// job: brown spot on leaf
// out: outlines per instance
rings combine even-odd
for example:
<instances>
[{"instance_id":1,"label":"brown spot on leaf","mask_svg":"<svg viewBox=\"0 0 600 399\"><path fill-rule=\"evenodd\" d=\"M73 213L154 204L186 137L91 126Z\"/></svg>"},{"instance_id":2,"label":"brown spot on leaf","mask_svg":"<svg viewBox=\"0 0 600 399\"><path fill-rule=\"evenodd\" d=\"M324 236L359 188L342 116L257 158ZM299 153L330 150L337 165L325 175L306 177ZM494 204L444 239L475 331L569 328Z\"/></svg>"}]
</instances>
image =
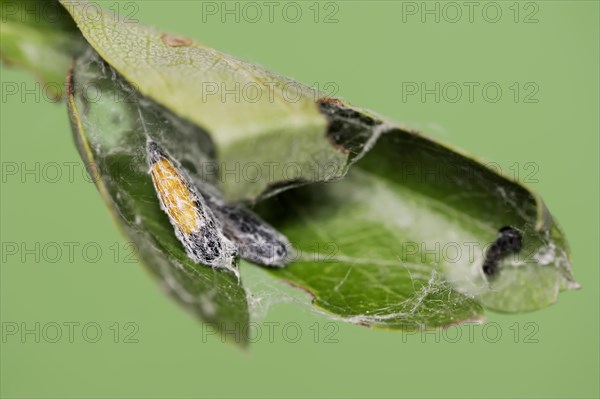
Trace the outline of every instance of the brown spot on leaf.
<instances>
[{"instance_id":1,"label":"brown spot on leaf","mask_svg":"<svg viewBox=\"0 0 600 399\"><path fill-rule=\"evenodd\" d=\"M0 52L0 60L4 65L8 66L12 66L15 64L12 61L7 58L4 54Z\"/></svg>"},{"instance_id":2,"label":"brown spot on leaf","mask_svg":"<svg viewBox=\"0 0 600 399\"><path fill-rule=\"evenodd\" d=\"M322 103L320 104L326 103L335 104L341 106L343 106L343 102L340 99L328 97L322 97L317 100L317 103Z\"/></svg>"},{"instance_id":3,"label":"brown spot on leaf","mask_svg":"<svg viewBox=\"0 0 600 399\"><path fill-rule=\"evenodd\" d=\"M190 39L185 37L174 35L168 34L165 34L161 35L161 40L166 46L173 47L185 47L190 45L194 42Z\"/></svg>"}]
</instances>

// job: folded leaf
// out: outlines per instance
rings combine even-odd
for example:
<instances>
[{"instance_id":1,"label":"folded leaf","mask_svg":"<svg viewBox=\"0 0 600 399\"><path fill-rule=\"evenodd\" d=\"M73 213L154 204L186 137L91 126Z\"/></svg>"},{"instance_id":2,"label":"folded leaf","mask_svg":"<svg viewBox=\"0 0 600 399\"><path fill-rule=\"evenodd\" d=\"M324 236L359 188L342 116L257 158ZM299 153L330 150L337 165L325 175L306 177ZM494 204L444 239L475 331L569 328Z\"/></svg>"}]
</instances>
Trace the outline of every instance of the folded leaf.
<instances>
[{"instance_id":1,"label":"folded leaf","mask_svg":"<svg viewBox=\"0 0 600 399\"><path fill-rule=\"evenodd\" d=\"M121 92L147 96L138 102L155 128L156 139L186 167L199 183L220 184L228 199L255 201L266 198L256 210L289 238L299 252L293 265L269 272L313 293L315 304L349 321L389 328L413 328L434 327L481 318L483 308L512 312L535 310L552 304L560 291L578 287L571 276L567 240L538 195L519 183L497 173L470 156L337 99L325 98L304 85L181 37L170 35L135 23L119 21L109 12L91 19L86 16L84 3L63 2L90 44L104 60L130 83ZM127 180L117 179L111 168L126 142L129 163L141 162L143 147L136 116L119 110L117 123L106 117L115 106L80 103L76 109L85 109L88 126L82 135L101 156L100 171L109 197L113 182L114 203L126 220L136 220L121 197L133 199L132 209L144 210L145 197L128 190ZM166 228L160 240L151 240L158 230L154 223L166 227L164 214L139 213L145 226L139 230L167 262L173 249L157 242L168 241ZM219 162L215 176L204 175L205 166ZM292 100L281 93L292 86L299 95ZM257 171L252 179L242 175L249 164ZM131 172L136 182L129 187L143 187L143 178ZM137 135L124 133L129 123L138 127ZM245 87L254 88L261 96L243 95ZM118 77L107 78L104 72L103 79L114 87ZM185 263L181 253L174 252L176 261ZM91 62L78 60L81 71ZM225 95L233 90L234 99ZM296 171L290 176L290 164Z\"/></svg>"}]
</instances>

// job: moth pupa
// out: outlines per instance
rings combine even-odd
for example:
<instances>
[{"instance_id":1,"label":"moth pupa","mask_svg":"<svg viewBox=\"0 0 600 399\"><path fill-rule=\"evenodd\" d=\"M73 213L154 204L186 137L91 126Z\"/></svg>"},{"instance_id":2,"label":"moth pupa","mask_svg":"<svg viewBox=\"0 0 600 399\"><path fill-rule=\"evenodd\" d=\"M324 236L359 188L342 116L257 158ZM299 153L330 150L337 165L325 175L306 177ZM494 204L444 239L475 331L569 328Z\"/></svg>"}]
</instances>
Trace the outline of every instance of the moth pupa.
<instances>
[{"instance_id":1,"label":"moth pupa","mask_svg":"<svg viewBox=\"0 0 600 399\"><path fill-rule=\"evenodd\" d=\"M239 271L233 266L237 253L235 245L224 236L212 212L185 172L180 167L155 141L147 140L147 161L150 168L149 172L162 209L168 216L177 237L184 247L187 254L194 261L211 267L228 269L239 277Z\"/></svg>"},{"instance_id":2,"label":"moth pupa","mask_svg":"<svg viewBox=\"0 0 600 399\"><path fill-rule=\"evenodd\" d=\"M223 231L226 236L237 244L239 253L241 257L257 264L274 267L285 267L294 256L293 248L287 238L253 212L240 206L226 204L221 200L214 196L207 195L206 198L222 226Z\"/></svg>"}]
</instances>

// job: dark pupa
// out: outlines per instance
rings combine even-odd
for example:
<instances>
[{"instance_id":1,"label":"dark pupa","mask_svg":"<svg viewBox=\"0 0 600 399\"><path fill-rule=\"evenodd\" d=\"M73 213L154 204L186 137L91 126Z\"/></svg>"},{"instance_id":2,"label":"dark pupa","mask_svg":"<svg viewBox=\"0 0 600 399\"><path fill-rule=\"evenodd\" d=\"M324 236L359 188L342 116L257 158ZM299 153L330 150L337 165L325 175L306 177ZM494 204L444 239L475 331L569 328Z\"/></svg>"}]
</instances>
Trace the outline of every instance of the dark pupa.
<instances>
[{"instance_id":1,"label":"dark pupa","mask_svg":"<svg viewBox=\"0 0 600 399\"><path fill-rule=\"evenodd\" d=\"M497 238L487 251L483 265L483 271L486 276L493 276L498 273L499 265L499 261L509 255L520 251L522 247L522 233L516 228L510 226L506 226L499 229Z\"/></svg>"}]
</instances>

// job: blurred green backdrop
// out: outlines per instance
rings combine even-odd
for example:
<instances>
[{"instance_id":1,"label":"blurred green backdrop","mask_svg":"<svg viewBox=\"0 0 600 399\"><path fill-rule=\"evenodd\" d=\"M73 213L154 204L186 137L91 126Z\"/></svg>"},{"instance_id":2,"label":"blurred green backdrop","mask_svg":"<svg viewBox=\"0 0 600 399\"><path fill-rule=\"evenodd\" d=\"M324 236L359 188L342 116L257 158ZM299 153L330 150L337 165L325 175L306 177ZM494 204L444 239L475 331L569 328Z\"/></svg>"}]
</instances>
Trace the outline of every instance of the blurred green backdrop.
<instances>
[{"instance_id":1,"label":"blurred green backdrop","mask_svg":"<svg viewBox=\"0 0 600 399\"><path fill-rule=\"evenodd\" d=\"M246 279L274 294L270 298L262 295L256 301L273 305L265 318L255 319L261 335L246 353L209 335L198 322L167 298L141 266L128 258L129 251L92 183L87 182L72 140L65 105L51 103L29 73L2 66L1 141L2 180L1 193L1 304L0 393L3 398L194 397L599 397L599 297L598 293L599 191L599 7L598 1L474 2L471 10L461 2L342 1L330 2L301 1L273 4L236 2L166 1L108 1L104 6L131 18L198 39L203 43L342 96L352 102L414 126L494 162L525 180L540 192L570 238L575 275L584 289L563 294L555 306L535 313L519 315L488 314L489 325L451 328L445 332L405 335L334 322L295 302L306 297L272 280L259 270L243 270ZM436 88L438 94L409 94L407 88ZM494 91L482 92L486 83L503 90L496 102ZM8 96L6 87L17 84L18 94ZM468 81L478 85L469 99ZM458 99L455 86L465 89ZM297 300L276 300L290 295Z\"/></svg>"}]
</instances>

